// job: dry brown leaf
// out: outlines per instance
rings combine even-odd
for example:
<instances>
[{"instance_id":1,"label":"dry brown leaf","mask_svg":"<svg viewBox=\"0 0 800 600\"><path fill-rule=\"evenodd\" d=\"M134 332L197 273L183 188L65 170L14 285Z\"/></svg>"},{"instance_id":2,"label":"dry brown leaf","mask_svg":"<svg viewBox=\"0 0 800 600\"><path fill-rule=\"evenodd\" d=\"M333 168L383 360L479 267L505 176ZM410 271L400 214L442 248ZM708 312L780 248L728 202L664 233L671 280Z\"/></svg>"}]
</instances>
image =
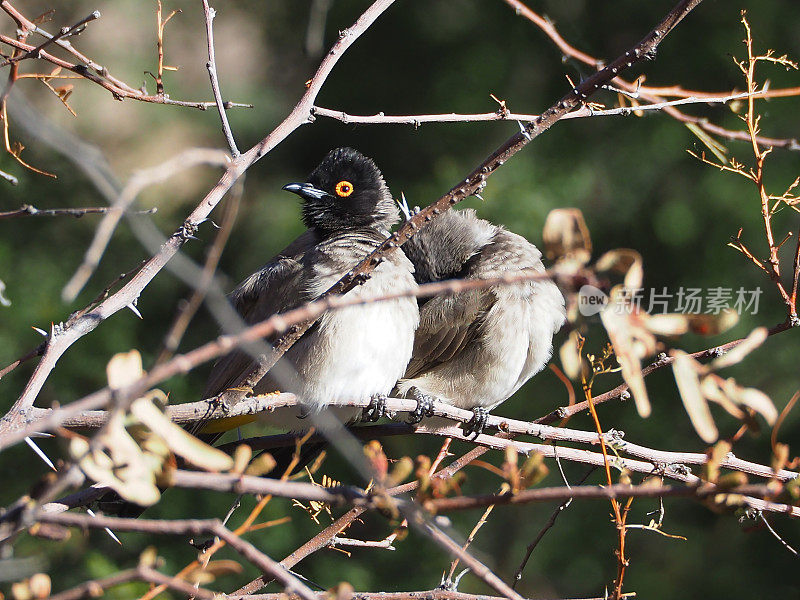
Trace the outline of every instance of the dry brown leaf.
<instances>
[{"instance_id":1,"label":"dry brown leaf","mask_svg":"<svg viewBox=\"0 0 800 600\"><path fill-rule=\"evenodd\" d=\"M578 332L574 329L569 335L567 339L560 348L559 353L562 367L565 373L570 379L577 380L581 377L583 361L578 348Z\"/></svg>"},{"instance_id":2,"label":"dry brown leaf","mask_svg":"<svg viewBox=\"0 0 800 600\"><path fill-rule=\"evenodd\" d=\"M738 323L739 317L737 312L732 309L725 309L716 315L710 314L691 314L686 316L689 317L689 327L692 332L701 335L716 335L726 331Z\"/></svg>"},{"instance_id":3,"label":"dry brown leaf","mask_svg":"<svg viewBox=\"0 0 800 600\"><path fill-rule=\"evenodd\" d=\"M621 369L621 373L633 396L639 416L646 418L651 414L651 407L645 385L640 363L641 353L645 348L643 343L639 340L637 332L634 332L630 322L631 315L621 314L617 311L612 309L605 309L601 314L601 320L608 334Z\"/></svg>"},{"instance_id":4,"label":"dry brown leaf","mask_svg":"<svg viewBox=\"0 0 800 600\"><path fill-rule=\"evenodd\" d=\"M740 343L722 356L714 360L710 365L712 369L718 369L727 367L738 363L746 357L750 353L761 345L768 338L768 330L764 327L760 327L755 329Z\"/></svg>"},{"instance_id":5,"label":"dry brown leaf","mask_svg":"<svg viewBox=\"0 0 800 600\"><path fill-rule=\"evenodd\" d=\"M581 265L585 264L590 260L592 248L590 235L581 211L576 208L562 208L551 210L547 217L544 225L543 238L546 256L551 260L563 258L571 258L578 261Z\"/></svg>"},{"instance_id":6,"label":"dry brown leaf","mask_svg":"<svg viewBox=\"0 0 800 600\"><path fill-rule=\"evenodd\" d=\"M223 452L203 442L172 422L153 402L146 398L139 398L132 403L131 412L137 419L154 433L165 441L171 450L193 465L208 471L229 471L233 466L233 459Z\"/></svg>"},{"instance_id":7,"label":"dry brown leaf","mask_svg":"<svg viewBox=\"0 0 800 600\"><path fill-rule=\"evenodd\" d=\"M136 349L127 352L119 353L113 356L107 365L106 369L109 386L112 390L117 390L132 384L144 374L141 355Z\"/></svg>"},{"instance_id":8,"label":"dry brown leaf","mask_svg":"<svg viewBox=\"0 0 800 600\"><path fill-rule=\"evenodd\" d=\"M641 254L635 250L629 249L621 248L606 252L597 261L595 267L599 272L612 272L624 275L624 286L629 290L635 290L641 288L643 279L643 266Z\"/></svg>"},{"instance_id":9,"label":"dry brown leaf","mask_svg":"<svg viewBox=\"0 0 800 600\"><path fill-rule=\"evenodd\" d=\"M735 403L749 408L762 415L769 425L774 425L778 416L778 412L775 406L769 397L758 389L742 387L735 383L734 379L727 379L725 389L730 399Z\"/></svg>"},{"instance_id":10,"label":"dry brown leaf","mask_svg":"<svg viewBox=\"0 0 800 600\"><path fill-rule=\"evenodd\" d=\"M215 581L218 577L228 575L241 573L243 569L240 563L233 560L224 559L212 561L204 565L197 564L184 574L184 578L191 584L195 584L206 585Z\"/></svg>"},{"instance_id":11,"label":"dry brown leaf","mask_svg":"<svg viewBox=\"0 0 800 600\"><path fill-rule=\"evenodd\" d=\"M679 392L685 408L696 431L703 441L707 443L712 443L717 440L719 434L702 391L697 369L695 365L696 361L680 350L676 350L671 353L675 359L672 366Z\"/></svg>"}]
</instances>

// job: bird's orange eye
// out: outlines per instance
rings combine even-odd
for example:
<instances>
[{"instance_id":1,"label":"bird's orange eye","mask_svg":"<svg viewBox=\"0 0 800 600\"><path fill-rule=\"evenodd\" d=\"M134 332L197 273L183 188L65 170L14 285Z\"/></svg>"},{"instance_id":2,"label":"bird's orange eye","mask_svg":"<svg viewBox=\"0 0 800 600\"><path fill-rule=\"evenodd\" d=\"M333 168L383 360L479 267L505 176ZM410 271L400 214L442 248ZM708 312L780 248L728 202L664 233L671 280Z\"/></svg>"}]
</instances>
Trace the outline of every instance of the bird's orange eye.
<instances>
[{"instance_id":1,"label":"bird's orange eye","mask_svg":"<svg viewBox=\"0 0 800 600\"><path fill-rule=\"evenodd\" d=\"M353 185L348 181L344 180L336 183L335 190L336 194L340 197L346 197L352 194L354 189Z\"/></svg>"}]
</instances>

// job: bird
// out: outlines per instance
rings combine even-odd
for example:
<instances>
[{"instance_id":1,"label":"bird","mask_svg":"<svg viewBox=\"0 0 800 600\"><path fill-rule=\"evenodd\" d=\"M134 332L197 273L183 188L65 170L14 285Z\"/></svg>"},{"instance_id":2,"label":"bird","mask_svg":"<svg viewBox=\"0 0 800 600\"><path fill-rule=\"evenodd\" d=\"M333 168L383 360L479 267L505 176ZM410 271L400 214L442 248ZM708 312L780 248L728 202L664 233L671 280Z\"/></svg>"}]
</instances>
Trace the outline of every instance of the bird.
<instances>
[{"instance_id":1,"label":"bird","mask_svg":"<svg viewBox=\"0 0 800 600\"><path fill-rule=\"evenodd\" d=\"M289 183L282 188L301 197L302 219L308 229L286 248L239 284L228 297L246 324L252 324L316 299L387 239L392 226L400 220L400 213L381 172L373 160L353 149L344 147L331 150L303 183ZM278 410L266 416L265 421L289 431L309 429L302 419L311 412L320 412L336 400L371 400L370 408L364 411L365 420L377 420L383 413L386 396L403 373L411 357L415 330L420 319L416 298L409 296L388 301L358 305L327 312L293 345L251 392L261 394L279 390L297 394L301 405L288 410ZM412 264L402 252L394 251L385 256L362 285L346 294L383 295L416 288ZM255 364L253 357L243 350L235 350L217 361L208 378L203 397L212 398L237 385ZM330 410L343 422L356 420L359 410L354 408L337 407Z\"/></svg>"},{"instance_id":2,"label":"bird","mask_svg":"<svg viewBox=\"0 0 800 600\"><path fill-rule=\"evenodd\" d=\"M412 357L395 390L400 396L417 399L417 410L410 414L409 422L416 423L431 415L431 402L435 399L456 407L473 411L473 418L463 426L467 435L480 433L486 425L488 412L509 398L530 378L544 368L551 357L554 337L566 319L564 298L554 281L544 278L508 285L495 285L451 295L438 295L431 298L420 298L420 324L416 332ZM419 284L455 279L475 279L488 278L530 270L541 274L545 271L540 250L525 238L479 217L473 209L450 209L431 221L403 245L402 249L414 266L414 277ZM427 419L426 424L437 426L438 419ZM412 215L405 206L406 219Z\"/></svg>"},{"instance_id":3,"label":"bird","mask_svg":"<svg viewBox=\"0 0 800 600\"><path fill-rule=\"evenodd\" d=\"M276 256L244 280L229 294L229 299L245 323L252 324L319 298L323 293L387 239L390 227L400 220L400 213L375 161L348 147L331 150L303 183L289 183L282 188L302 198L302 220L308 229ZM324 313L252 390L256 395L280 390L297 394L301 405L268 413L262 421L294 433L309 429L307 414L328 409L343 423L358 419L359 409L327 406L334 400L370 399L370 406L362 413L366 421L378 420L384 414L386 397L405 370L412 353L415 330L419 322L418 304L412 295L387 301L347 307ZM401 251L386 254L359 289L347 292L378 296L416 288L412 264ZM236 350L217 360L206 382L203 398L211 399L236 386L256 364L255 357L243 350ZM212 444L227 431L255 418L232 418L197 423L189 430L206 443ZM304 444L298 460L291 461L294 447L287 452L273 451L279 474L291 462L297 470L315 458L325 446L324 442ZM98 501L105 513L134 518L146 509L109 492Z\"/></svg>"}]
</instances>

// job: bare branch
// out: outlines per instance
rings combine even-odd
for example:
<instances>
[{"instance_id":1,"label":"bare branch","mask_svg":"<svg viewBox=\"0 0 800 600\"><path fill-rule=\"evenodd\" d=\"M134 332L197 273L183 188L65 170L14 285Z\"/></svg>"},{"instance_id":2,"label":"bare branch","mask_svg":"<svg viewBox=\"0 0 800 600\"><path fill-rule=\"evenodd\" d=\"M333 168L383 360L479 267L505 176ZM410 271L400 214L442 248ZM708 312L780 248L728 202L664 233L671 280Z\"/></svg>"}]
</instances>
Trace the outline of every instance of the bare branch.
<instances>
[{"instance_id":1,"label":"bare branch","mask_svg":"<svg viewBox=\"0 0 800 600\"><path fill-rule=\"evenodd\" d=\"M347 124L402 124L417 127L426 123L481 122L494 121L530 122L539 119L542 115L516 113L501 110L487 113L461 114L457 113L406 115L387 115L382 112L372 115L355 115L320 107L314 107L313 115L335 119ZM698 104L726 104L740 99L765 97L766 90L751 92L734 92L724 95L717 94L690 96L673 100L604 109L590 108L584 105L562 116L563 120L583 118L613 116L628 116L635 113L661 111L674 106ZM800 95L800 88L791 89Z\"/></svg>"},{"instance_id":2,"label":"bare branch","mask_svg":"<svg viewBox=\"0 0 800 600\"><path fill-rule=\"evenodd\" d=\"M95 207L73 208L45 209L38 209L31 205L24 205L17 210L5 212L0 212L0 220L8 219L27 216L68 216L80 218L88 214L105 214L121 210L114 207ZM157 213L157 208L152 208L147 210L135 211L129 214L145 215Z\"/></svg>"},{"instance_id":3,"label":"bare branch","mask_svg":"<svg viewBox=\"0 0 800 600\"><path fill-rule=\"evenodd\" d=\"M42 50L49 45L61 39L69 36L75 34L77 30L81 29L90 22L100 18L100 11L94 11L90 14L79 21L71 27L63 27L56 35L51 37L25 54L19 54L7 60L0 64L0 68L4 67L19 61L30 58L38 58Z\"/></svg>"},{"instance_id":4,"label":"bare branch","mask_svg":"<svg viewBox=\"0 0 800 600\"><path fill-rule=\"evenodd\" d=\"M209 4L208 0L203 0L203 8L205 17L208 49L208 60L206 64L210 79L212 90L221 121L223 133L230 149L232 157L237 158L240 154L237 147L230 127L221 93L217 72L214 46L213 29L213 20L216 15L216 11Z\"/></svg>"},{"instance_id":5,"label":"bare branch","mask_svg":"<svg viewBox=\"0 0 800 600\"><path fill-rule=\"evenodd\" d=\"M99 516L93 517L88 515L72 513L38 513L34 518L40 522L53 523L65 526L74 526L86 529L107 528L117 531L139 532L154 535L214 535L223 540L246 559L262 570L262 572L273 577L284 587L287 592L296 594L304 600L316 600L314 593L293 574L249 543L235 535L217 520L149 520Z\"/></svg>"}]
</instances>

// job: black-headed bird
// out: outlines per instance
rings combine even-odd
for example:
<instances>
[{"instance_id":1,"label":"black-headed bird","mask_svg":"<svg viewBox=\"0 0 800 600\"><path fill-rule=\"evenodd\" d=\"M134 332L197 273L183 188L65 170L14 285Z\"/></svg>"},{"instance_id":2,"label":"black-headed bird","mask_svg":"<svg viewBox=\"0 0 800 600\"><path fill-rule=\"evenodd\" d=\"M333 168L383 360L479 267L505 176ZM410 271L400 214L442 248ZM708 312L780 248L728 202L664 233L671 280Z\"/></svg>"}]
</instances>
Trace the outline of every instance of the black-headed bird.
<instances>
[{"instance_id":1,"label":"black-headed bird","mask_svg":"<svg viewBox=\"0 0 800 600\"><path fill-rule=\"evenodd\" d=\"M282 252L242 282L230 295L231 302L247 324L255 323L318 298L387 238L390 227L399 220L399 212L380 171L371 159L350 148L338 148L330 152L304 182L287 184L283 189L298 195L302 198L302 218L308 229ZM297 394L302 405L291 410L278 410L267 416L264 421L297 432L308 427L302 419L310 412L319 412L333 401L375 399L380 411L380 402L404 373L412 353L414 333L420 319L416 298L408 297L388 301L358 305L326 312L288 351L252 391L257 394L278 390ZM416 287L411 263L402 252L394 251L386 255L363 284L347 293L380 296ZM203 397L210 398L237 386L254 365L254 358L243 350L235 350L214 364ZM359 409L339 407L331 409L342 422L353 421L358 415Z\"/></svg>"}]
</instances>

